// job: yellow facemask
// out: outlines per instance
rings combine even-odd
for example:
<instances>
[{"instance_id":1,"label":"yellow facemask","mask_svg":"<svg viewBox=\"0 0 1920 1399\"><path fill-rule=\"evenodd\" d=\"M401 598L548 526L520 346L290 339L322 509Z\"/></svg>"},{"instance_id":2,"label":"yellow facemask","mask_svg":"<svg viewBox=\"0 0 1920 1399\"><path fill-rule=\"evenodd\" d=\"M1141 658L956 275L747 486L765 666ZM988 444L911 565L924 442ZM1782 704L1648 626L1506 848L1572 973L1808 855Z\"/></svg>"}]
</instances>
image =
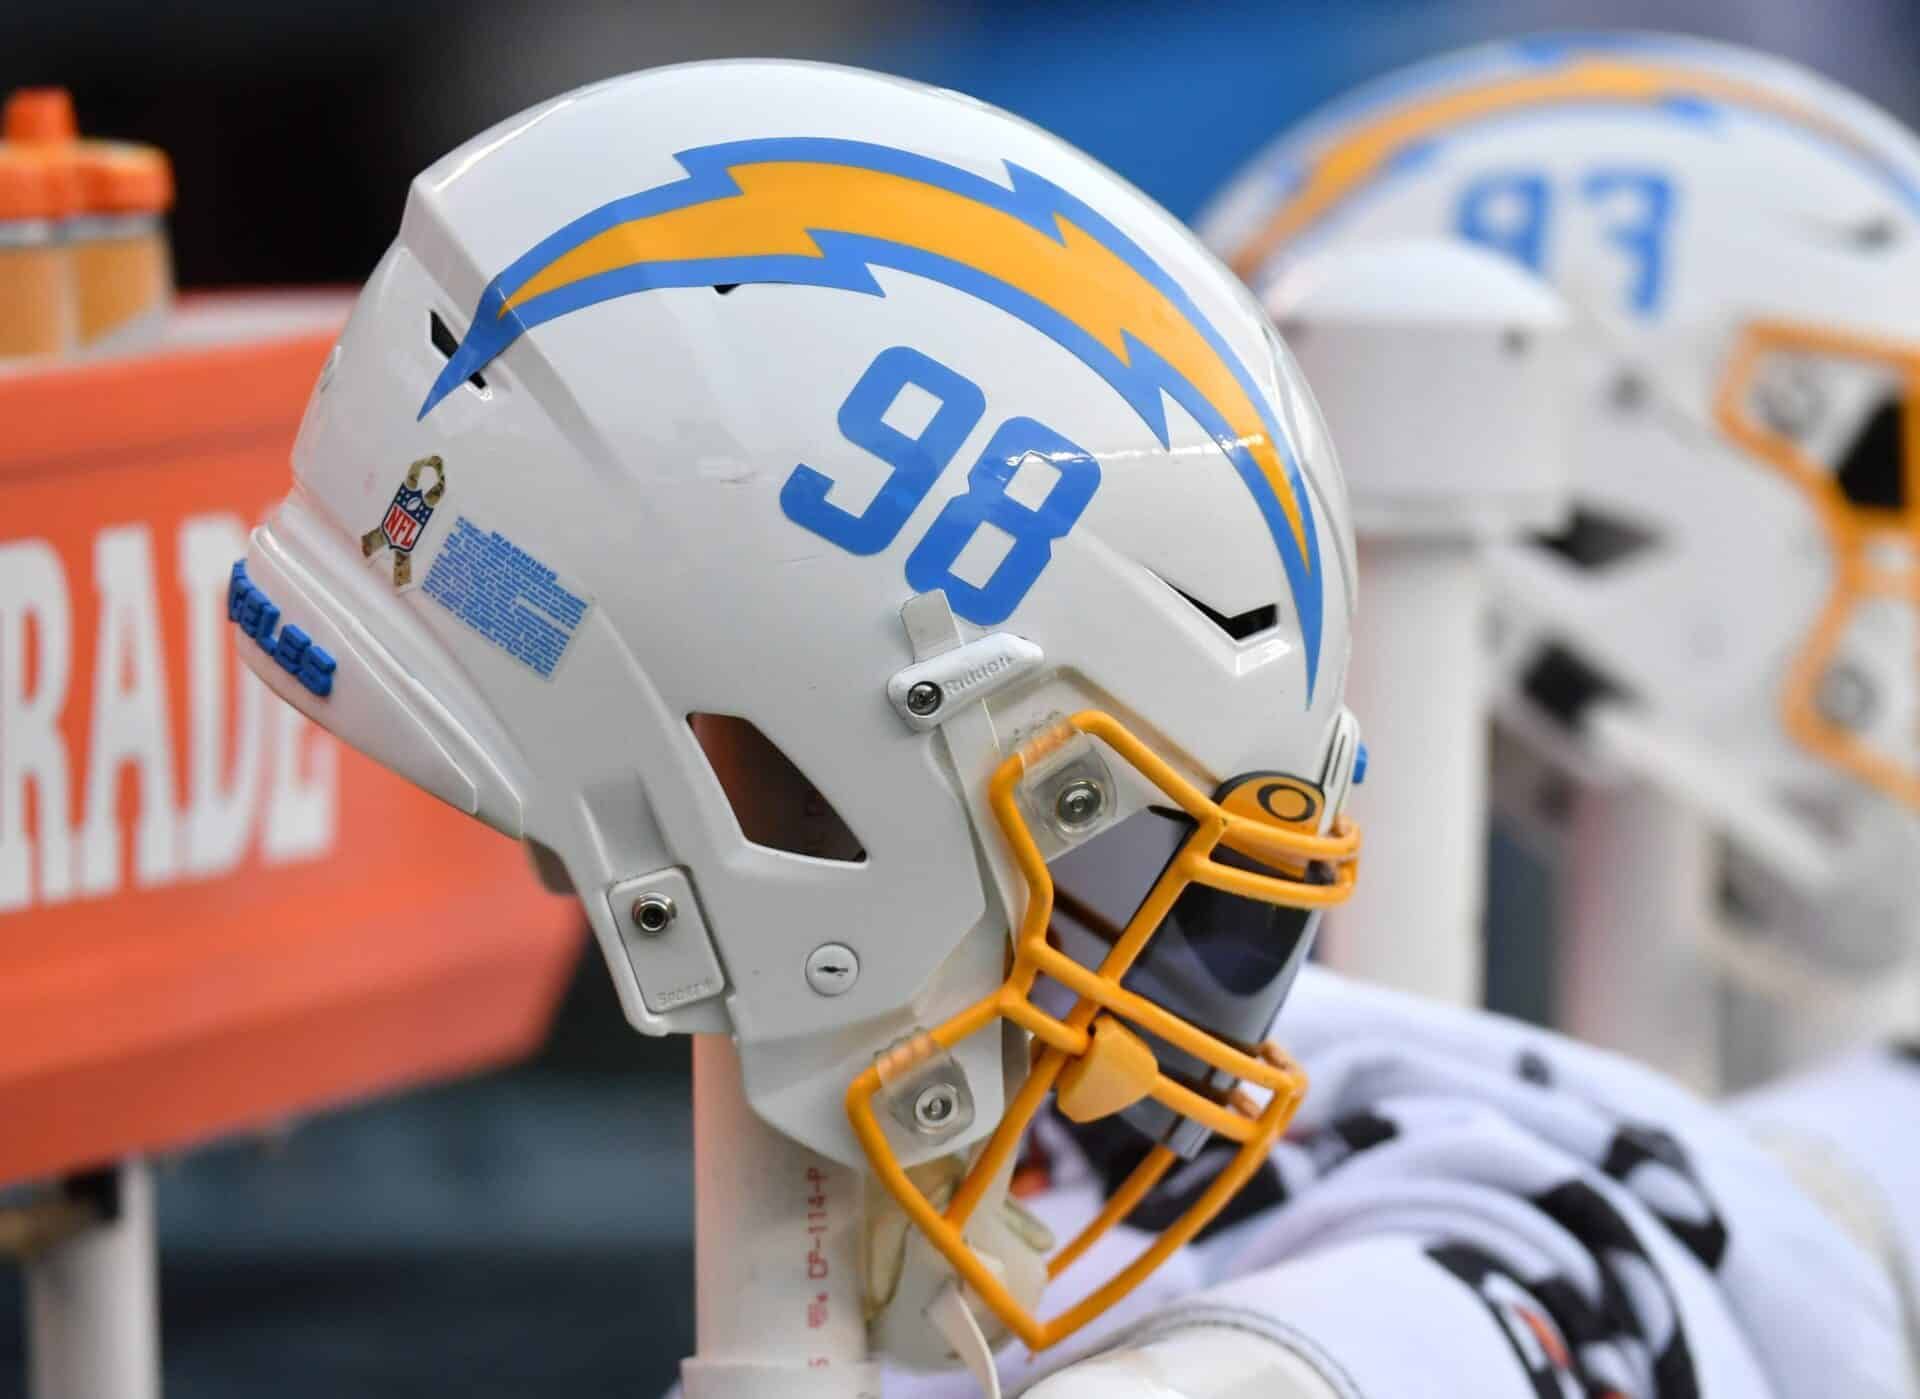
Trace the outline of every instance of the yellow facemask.
<instances>
[{"instance_id":1,"label":"yellow facemask","mask_svg":"<svg viewBox=\"0 0 1920 1399\"><path fill-rule=\"evenodd\" d=\"M1781 703L1786 730L1807 750L1909 806L1920 810L1920 765L1911 757L1876 749L1835 718L1821 694L1855 611L1873 599L1889 599L1920 611L1920 348L1799 324L1761 320L1746 327L1729 362L1714 408L1718 426L1739 446L1782 474L1812 506L1834 559L1834 583L1811 635L1791 663ZM1767 412L1766 376L1783 363L1838 359L1891 380L1887 450L1899 452L1891 475L1862 490L1806 451L1793 430L1791 410ZM1911 750L1920 753L1920 735L1914 735Z\"/></svg>"},{"instance_id":2,"label":"yellow facemask","mask_svg":"<svg viewBox=\"0 0 1920 1399\"><path fill-rule=\"evenodd\" d=\"M1109 1309L1212 1220L1265 1160L1305 1095L1305 1075L1277 1047L1266 1043L1249 1053L1121 985L1186 889L1195 883L1271 905L1309 910L1341 903L1355 887L1359 836L1344 818L1322 836L1326 799L1318 786L1297 778L1261 773L1227 783L1214 799L1203 794L1108 714L1086 710L1004 760L989 783L990 806L1029 892L1008 977L997 991L945 1022L895 1048L855 1079L847 1094L848 1117L877 1179L986 1307L1032 1350L1053 1345ZM969 1219L1019 1148L1022 1137L1050 1095L1071 1120L1094 1121L1148 1099L1238 1145L1232 1159L1191 1206L1123 1269L1066 1311L1044 1322L1023 1306L963 1236ZM1096 969L1083 965L1049 941L1055 883L1021 801L1022 785L1062 746L1083 736L1098 740L1148 781L1191 821L1193 827ZM945 1209L937 1208L910 1180L875 1111L876 1098L925 1063L1003 1019L1034 1036L1032 1063L993 1134L977 1152ZM1170 1146L1156 1145L1087 1227L1048 1262L1048 1275L1055 1278L1127 1215L1179 1159ZM1216 1101L1163 1071L1142 1031L1242 1085ZM1064 1017L1051 1014L1032 998L1042 976L1078 998ZM1274 872L1238 868L1214 858L1221 847Z\"/></svg>"}]
</instances>

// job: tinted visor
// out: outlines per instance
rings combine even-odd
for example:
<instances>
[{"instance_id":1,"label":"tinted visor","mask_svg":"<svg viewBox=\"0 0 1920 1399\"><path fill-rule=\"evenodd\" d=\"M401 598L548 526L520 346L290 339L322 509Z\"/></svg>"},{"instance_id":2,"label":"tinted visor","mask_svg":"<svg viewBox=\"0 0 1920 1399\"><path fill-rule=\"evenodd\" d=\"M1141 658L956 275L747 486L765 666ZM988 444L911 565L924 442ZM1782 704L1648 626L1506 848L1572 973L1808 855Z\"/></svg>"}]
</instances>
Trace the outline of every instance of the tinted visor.
<instances>
[{"instance_id":1,"label":"tinted visor","mask_svg":"<svg viewBox=\"0 0 1920 1399\"><path fill-rule=\"evenodd\" d=\"M1251 1052L1265 1037L1310 949L1321 910L1278 906L1193 882L1180 895L1120 984L1244 1051ZM1182 811L1158 807L1139 812L1051 862L1055 884L1053 935L1058 947L1083 965L1096 969L1195 827ZM1149 1138L1191 1158L1209 1139L1208 1129L1147 1098L1122 1115ZM1223 1101L1235 1081L1155 1037L1146 1036L1165 1073L1215 1101ZM1222 846L1214 854L1220 864L1278 878L1299 878ZM1327 875L1309 866L1305 882L1323 882Z\"/></svg>"}]
</instances>

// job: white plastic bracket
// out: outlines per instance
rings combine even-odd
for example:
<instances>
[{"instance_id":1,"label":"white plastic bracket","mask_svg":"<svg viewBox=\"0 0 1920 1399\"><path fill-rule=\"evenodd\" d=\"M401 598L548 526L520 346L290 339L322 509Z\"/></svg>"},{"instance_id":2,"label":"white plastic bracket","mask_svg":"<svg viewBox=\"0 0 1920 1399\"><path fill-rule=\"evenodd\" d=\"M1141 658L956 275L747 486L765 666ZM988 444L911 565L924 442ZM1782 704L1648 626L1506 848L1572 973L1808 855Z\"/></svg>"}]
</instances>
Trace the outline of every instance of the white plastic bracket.
<instances>
[{"instance_id":1,"label":"white plastic bracket","mask_svg":"<svg viewBox=\"0 0 1920 1399\"><path fill-rule=\"evenodd\" d=\"M986 1399L1001 1399L1001 1389L992 1351L978 1320L957 1283L949 1282L926 1308L925 1314L929 1322L950 1347L980 1388Z\"/></svg>"},{"instance_id":2,"label":"white plastic bracket","mask_svg":"<svg viewBox=\"0 0 1920 1399\"><path fill-rule=\"evenodd\" d=\"M988 655L1006 656L1008 665L962 688L960 702L944 701L934 719L960 784L972 803L975 794L982 793L1004 754L992 720L982 700L1035 668L1043 657L1039 646L1002 632L968 644L943 590L934 590L908 599L900 613L916 661L889 682L889 696L904 678L925 667L930 675L948 667L961 674L982 668ZM1021 912L1013 895L1019 880L1000 841L990 839L982 842L1011 927ZM997 650L974 652L968 648L995 641ZM914 681L906 680L899 703L904 716L904 696ZM953 659L971 656L976 660Z\"/></svg>"},{"instance_id":3,"label":"white plastic bracket","mask_svg":"<svg viewBox=\"0 0 1920 1399\"><path fill-rule=\"evenodd\" d=\"M1608 761L1663 790L1727 832L1776 869L1798 891L1814 897L1831 886L1836 876L1831 861L1818 850L1810 833L1801 829L1744 776L1711 756L1681 734L1664 730L1624 703L1597 705L1584 717L1583 728Z\"/></svg>"},{"instance_id":4,"label":"white plastic bracket","mask_svg":"<svg viewBox=\"0 0 1920 1399\"><path fill-rule=\"evenodd\" d=\"M998 631L970 642L958 643L957 626L949 633L957 644L920 660L896 673L887 683L887 696L903 720L916 731L926 731L944 723L1036 669L1045 657L1039 645L1013 634ZM933 593L910 601L903 610L911 638L916 624L906 613L926 597L937 597L944 603L944 593ZM936 629L929 629L929 639L935 639Z\"/></svg>"}]
</instances>

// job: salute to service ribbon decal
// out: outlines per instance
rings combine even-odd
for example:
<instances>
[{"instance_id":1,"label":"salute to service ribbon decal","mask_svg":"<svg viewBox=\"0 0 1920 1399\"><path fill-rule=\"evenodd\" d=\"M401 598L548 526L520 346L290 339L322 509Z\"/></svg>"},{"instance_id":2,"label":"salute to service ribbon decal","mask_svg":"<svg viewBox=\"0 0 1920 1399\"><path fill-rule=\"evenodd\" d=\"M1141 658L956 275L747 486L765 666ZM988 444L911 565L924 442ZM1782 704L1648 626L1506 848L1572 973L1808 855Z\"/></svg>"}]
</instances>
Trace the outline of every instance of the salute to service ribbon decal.
<instances>
[{"instance_id":1,"label":"salute to service ribbon decal","mask_svg":"<svg viewBox=\"0 0 1920 1399\"><path fill-rule=\"evenodd\" d=\"M404 587L411 582L411 557L444 493L446 482L445 468L441 458L434 454L411 463L401 486L397 488L380 525L364 534L361 540L363 556L371 558L381 547L392 550L393 581L396 587ZM420 486L423 470L433 471L433 484L423 491Z\"/></svg>"}]
</instances>

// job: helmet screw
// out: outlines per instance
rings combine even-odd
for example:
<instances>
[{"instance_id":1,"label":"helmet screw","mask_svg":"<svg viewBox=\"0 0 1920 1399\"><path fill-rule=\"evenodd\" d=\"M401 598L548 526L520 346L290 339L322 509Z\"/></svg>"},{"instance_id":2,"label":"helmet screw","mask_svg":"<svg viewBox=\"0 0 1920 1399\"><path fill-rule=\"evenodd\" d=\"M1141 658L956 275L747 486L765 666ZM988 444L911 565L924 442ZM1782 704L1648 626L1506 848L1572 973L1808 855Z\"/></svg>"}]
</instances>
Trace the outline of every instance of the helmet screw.
<instances>
[{"instance_id":1,"label":"helmet screw","mask_svg":"<svg viewBox=\"0 0 1920 1399\"><path fill-rule=\"evenodd\" d=\"M913 1109L914 1121L919 1130L929 1135L938 1135L946 1132L957 1117L960 1105L958 1089L950 1083L941 1082L928 1085L916 1098Z\"/></svg>"},{"instance_id":2,"label":"helmet screw","mask_svg":"<svg viewBox=\"0 0 1920 1399\"><path fill-rule=\"evenodd\" d=\"M1092 824L1103 812L1106 802L1105 794L1097 783L1087 778L1078 778L1063 786L1056 797L1054 807L1056 818L1062 827L1071 831L1081 830Z\"/></svg>"},{"instance_id":3,"label":"helmet screw","mask_svg":"<svg viewBox=\"0 0 1920 1399\"><path fill-rule=\"evenodd\" d=\"M850 947L838 942L829 942L818 947L809 954L805 964L805 975L810 988L823 997L836 997L852 989L859 976L859 959Z\"/></svg>"},{"instance_id":4,"label":"helmet screw","mask_svg":"<svg viewBox=\"0 0 1920 1399\"><path fill-rule=\"evenodd\" d=\"M1877 698L1872 682L1855 666L1842 662L1831 667L1821 679L1815 693L1815 707L1824 719L1838 727L1855 731L1867 728L1877 709Z\"/></svg>"},{"instance_id":5,"label":"helmet screw","mask_svg":"<svg viewBox=\"0 0 1920 1399\"><path fill-rule=\"evenodd\" d=\"M663 894L651 892L642 895L633 902L630 917L638 931L648 936L657 936L665 932L675 919L677 912L673 899Z\"/></svg>"},{"instance_id":6,"label":"helmet screw","mask_svg":"<svg viewBox=\"0 0 1920 1399\"><path fill-rule=\"evenodd\" d=\"M1803 439L1814 430L1825 413L1825 398L1822 382L1812 367L1803 362L1790 361L1774 366L1773 371L1762 378L1755 389L1755 406L1765 425L1789 439Z\"/></svg>"},{"instance_id":7,"label":"helmet screw","mask_svg":"<svg viewBox=\"0 0 1920 1399\"><path fill-rule=\"evenodd\" d=\"M916 716L925 717L934 713L940 708L943 697L940 687L932 681L922 681L914 684L908 689L906 697L906 708Z\"/></svg>"},{"instance_id":8,"label":"helmet screw","mask_svg":"<svg viewBox=\"0 0 1920 1399\"><path fill-rule=\"evenodd\" d=\"M1645 378L1630 367L1618 373L1612 382L1610 389L1611 404L1616 411L1624 413L1636 413L1643 407L1648 397L1648 388Z\"/></svg>"}]
</instances>

